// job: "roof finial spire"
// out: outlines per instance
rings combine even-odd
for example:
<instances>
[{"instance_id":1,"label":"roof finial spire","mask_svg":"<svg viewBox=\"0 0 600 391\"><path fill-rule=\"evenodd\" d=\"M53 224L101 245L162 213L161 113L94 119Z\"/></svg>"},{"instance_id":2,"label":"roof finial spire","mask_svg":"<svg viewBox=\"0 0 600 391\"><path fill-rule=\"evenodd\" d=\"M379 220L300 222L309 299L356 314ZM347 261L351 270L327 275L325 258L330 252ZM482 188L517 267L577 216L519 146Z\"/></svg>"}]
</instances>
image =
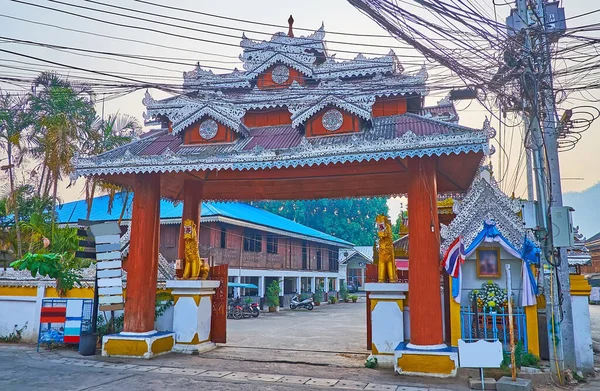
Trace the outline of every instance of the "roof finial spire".
<instances>
[{"instance_id":1,"label":"roof finial spire","mask_svg":"<svg viewBox=\"0 0 600 391\"><path fill-rule=\"evenodd\" d=\"M288 20L289 29L288 30L288 36L293 38L294 36L293 30L293 26L294 20L292 15L291 14Z\"/></svg>"}]
</instances>

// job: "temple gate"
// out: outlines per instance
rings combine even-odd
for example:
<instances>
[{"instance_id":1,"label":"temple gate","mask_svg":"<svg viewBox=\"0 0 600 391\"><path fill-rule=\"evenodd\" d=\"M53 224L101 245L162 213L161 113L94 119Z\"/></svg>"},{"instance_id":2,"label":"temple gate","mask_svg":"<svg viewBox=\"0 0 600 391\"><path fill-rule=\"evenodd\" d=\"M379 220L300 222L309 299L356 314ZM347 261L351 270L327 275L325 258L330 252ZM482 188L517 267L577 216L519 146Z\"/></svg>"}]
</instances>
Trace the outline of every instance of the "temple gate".
<instances>
[{"instance_id":1,"label":"temple gate","mask_svg":"<svg viewBox=\"0 0 600 391\"><path fill-rule=\"evenodd\" d=\"M351 60L338 61L326 51L324 26L309 36L293 36L291 25L289 34L277 33L268 41L256 41L243 36L241 41L243 69L219 75L199 66L183 75L183 94L156 102L147 91L144 101L147 111L144 117L160 126L134 142L97 156L79 157L74 161L77 176L94 176L114 184L132 189L134 194L124 331L136 335L152 335L158 255L159 201L161 197L184 201L183 219L191 219L200 230L199 207L202 200L284 200L397 195L408 195L410 228L410 348L423 357L444 353L439 276L439 251L440 247L437 201L438 194L467 191L488 148L488 141L493 132L487 120L482 130L458 125L458 116L451 102L443 99L436 106L424 107L424 98L428 93L426 68L407 74L393 51L382 57L368 58L360 54ZM203 301L208 286L198 288ZM214 332L213 342L221 337Z\"/></svg>"}]
</instances>

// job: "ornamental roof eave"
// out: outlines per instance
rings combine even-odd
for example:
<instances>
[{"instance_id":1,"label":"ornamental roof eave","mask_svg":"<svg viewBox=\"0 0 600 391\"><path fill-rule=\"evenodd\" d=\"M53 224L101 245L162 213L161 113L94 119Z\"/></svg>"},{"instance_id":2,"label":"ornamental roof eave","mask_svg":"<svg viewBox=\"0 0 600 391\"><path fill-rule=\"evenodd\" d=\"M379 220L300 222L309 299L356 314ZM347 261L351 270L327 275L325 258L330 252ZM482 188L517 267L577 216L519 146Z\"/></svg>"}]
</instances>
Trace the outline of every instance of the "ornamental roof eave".
<instances>
[{"instance_id":1,"label":"ornamental roof eave","mask_svg":"<svg viewBox=\"0 0 600 391\"><path fill-rule=\"evenodd\" d=\"M181 148L177 153L161 153L153 155L145 155L141 152L155 140L164 136L166 132L153 135L100 155L88 157L76 156L73 161L75 168L74 177L83 176L162 172L160 173L211 170L251 170L277 168L288 168L361 161L375 161L393 158L436 156L474 152L489 153L488 141L490 137L488 133L433 119L422 119L426 123L447 128L447 133L418 135L409 129L399 137L382 139L370 135L370 131L342 138L343 142L335 142L339 136L330 137L325 140L311 140L303 138L297 146L275 150L262 148L257 146L249 150L243 149L248 140L241 140L225 147L213 146L198 146ZM413 114L406 114L395 117L379 117L372 125L376 127L387 126L393 129L397 126L396 122L403 118L410 123L420 117ZM212 148L217 148L215 153L211 153Z\"/></svg>"},{"instance_id":2,"label":"ornamental roof eave","mask_svg":"<svg viewBox=\"0 0 600 391\"><path fill-rule=\"evenodd\" d=\"M490 173L484 168L482 172L473 182L463 200L454 204L455 219L447 226L443 224L440 231L442 242L440 250L442 255L456 237L462 236L465 248L469 247L482 229L484 221L493 221L496 227L512 246L520 251L523 246L525 235L537 245L537 242L532 233L524 228L518 213L521 209L519 200L512 199L502 192Z\"/></svg>"}]
</instances>

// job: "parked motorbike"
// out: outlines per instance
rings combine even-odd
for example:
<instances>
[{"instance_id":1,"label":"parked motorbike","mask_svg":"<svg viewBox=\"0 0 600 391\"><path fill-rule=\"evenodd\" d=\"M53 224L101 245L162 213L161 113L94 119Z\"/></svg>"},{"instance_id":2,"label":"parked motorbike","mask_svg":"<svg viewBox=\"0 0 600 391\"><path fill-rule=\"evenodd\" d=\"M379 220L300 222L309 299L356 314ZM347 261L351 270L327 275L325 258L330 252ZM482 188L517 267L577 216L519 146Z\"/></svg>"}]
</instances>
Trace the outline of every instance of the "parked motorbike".
<instances>
[{"instance_id":1,"label":"parked motorbike","mask_svg":"<svg viewBox=\"0 0 600 391\"><path fill-rule=\"evenodd\" d=\"M307 298L301 301L299 299L297 295L294 295L291 300L290 307L290 309L303 308L307 308L305 309L312 310L314 306L314 304L312 298Z\"/></svg>"},{"instance_id":2,"label":"parked motorbike","mask_svg":"<svg viewBox=\"0 0 600 391\"><path fill-rule=\"evenodd\" d=\"M229 300L228 305L228 318L239 319L253 317L257 317L260 315L259 304L254 302L250 303L245 303L239 298L233 300Z\"/></svg>"}]
</instances>

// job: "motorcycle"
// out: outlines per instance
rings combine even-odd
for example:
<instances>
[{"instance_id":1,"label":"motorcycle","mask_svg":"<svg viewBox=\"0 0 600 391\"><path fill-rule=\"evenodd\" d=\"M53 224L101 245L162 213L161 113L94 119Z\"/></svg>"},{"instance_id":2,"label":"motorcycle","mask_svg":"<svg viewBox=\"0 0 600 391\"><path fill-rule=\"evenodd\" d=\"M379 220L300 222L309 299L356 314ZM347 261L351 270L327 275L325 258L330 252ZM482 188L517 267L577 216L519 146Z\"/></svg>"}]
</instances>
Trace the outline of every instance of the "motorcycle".
<instances>
[{"instance_id":1,"label":"motorcycle","mask_svg":"<svg viewBox=\"0 0 600 391\"><path fill-rule=\"evenodd\" d=\"M254 302L253 302L249 304L247 303L243 305L244 316L250 317L251 316L255 318L259 316L260 312L258 303Z\"/></svg>"},{"instance_id":2,"label":"motorcycle","mask_svg":"<svg viewBox=\"0 0 600 391\"><path fill-rule=\"evenodd\" d=\"M313 310L314 304L312 298L307 298L301 301L299 299L297 295L294 295L291 300L290 307L291 310L298 308L305 308L309 310Z\"/></svg>"},{"instance_id":3,"label":"motorcycle","mask_svg":"<svg viewBox=\"0 0 600 391\"><path fill-rule=\"evenodd\" d=\"M242 303L241 298L231 299L228 302L228 318L239 319L253 317L259 317L260 311L258 307L258 303Z\"/></svg>"}]
</instances>

